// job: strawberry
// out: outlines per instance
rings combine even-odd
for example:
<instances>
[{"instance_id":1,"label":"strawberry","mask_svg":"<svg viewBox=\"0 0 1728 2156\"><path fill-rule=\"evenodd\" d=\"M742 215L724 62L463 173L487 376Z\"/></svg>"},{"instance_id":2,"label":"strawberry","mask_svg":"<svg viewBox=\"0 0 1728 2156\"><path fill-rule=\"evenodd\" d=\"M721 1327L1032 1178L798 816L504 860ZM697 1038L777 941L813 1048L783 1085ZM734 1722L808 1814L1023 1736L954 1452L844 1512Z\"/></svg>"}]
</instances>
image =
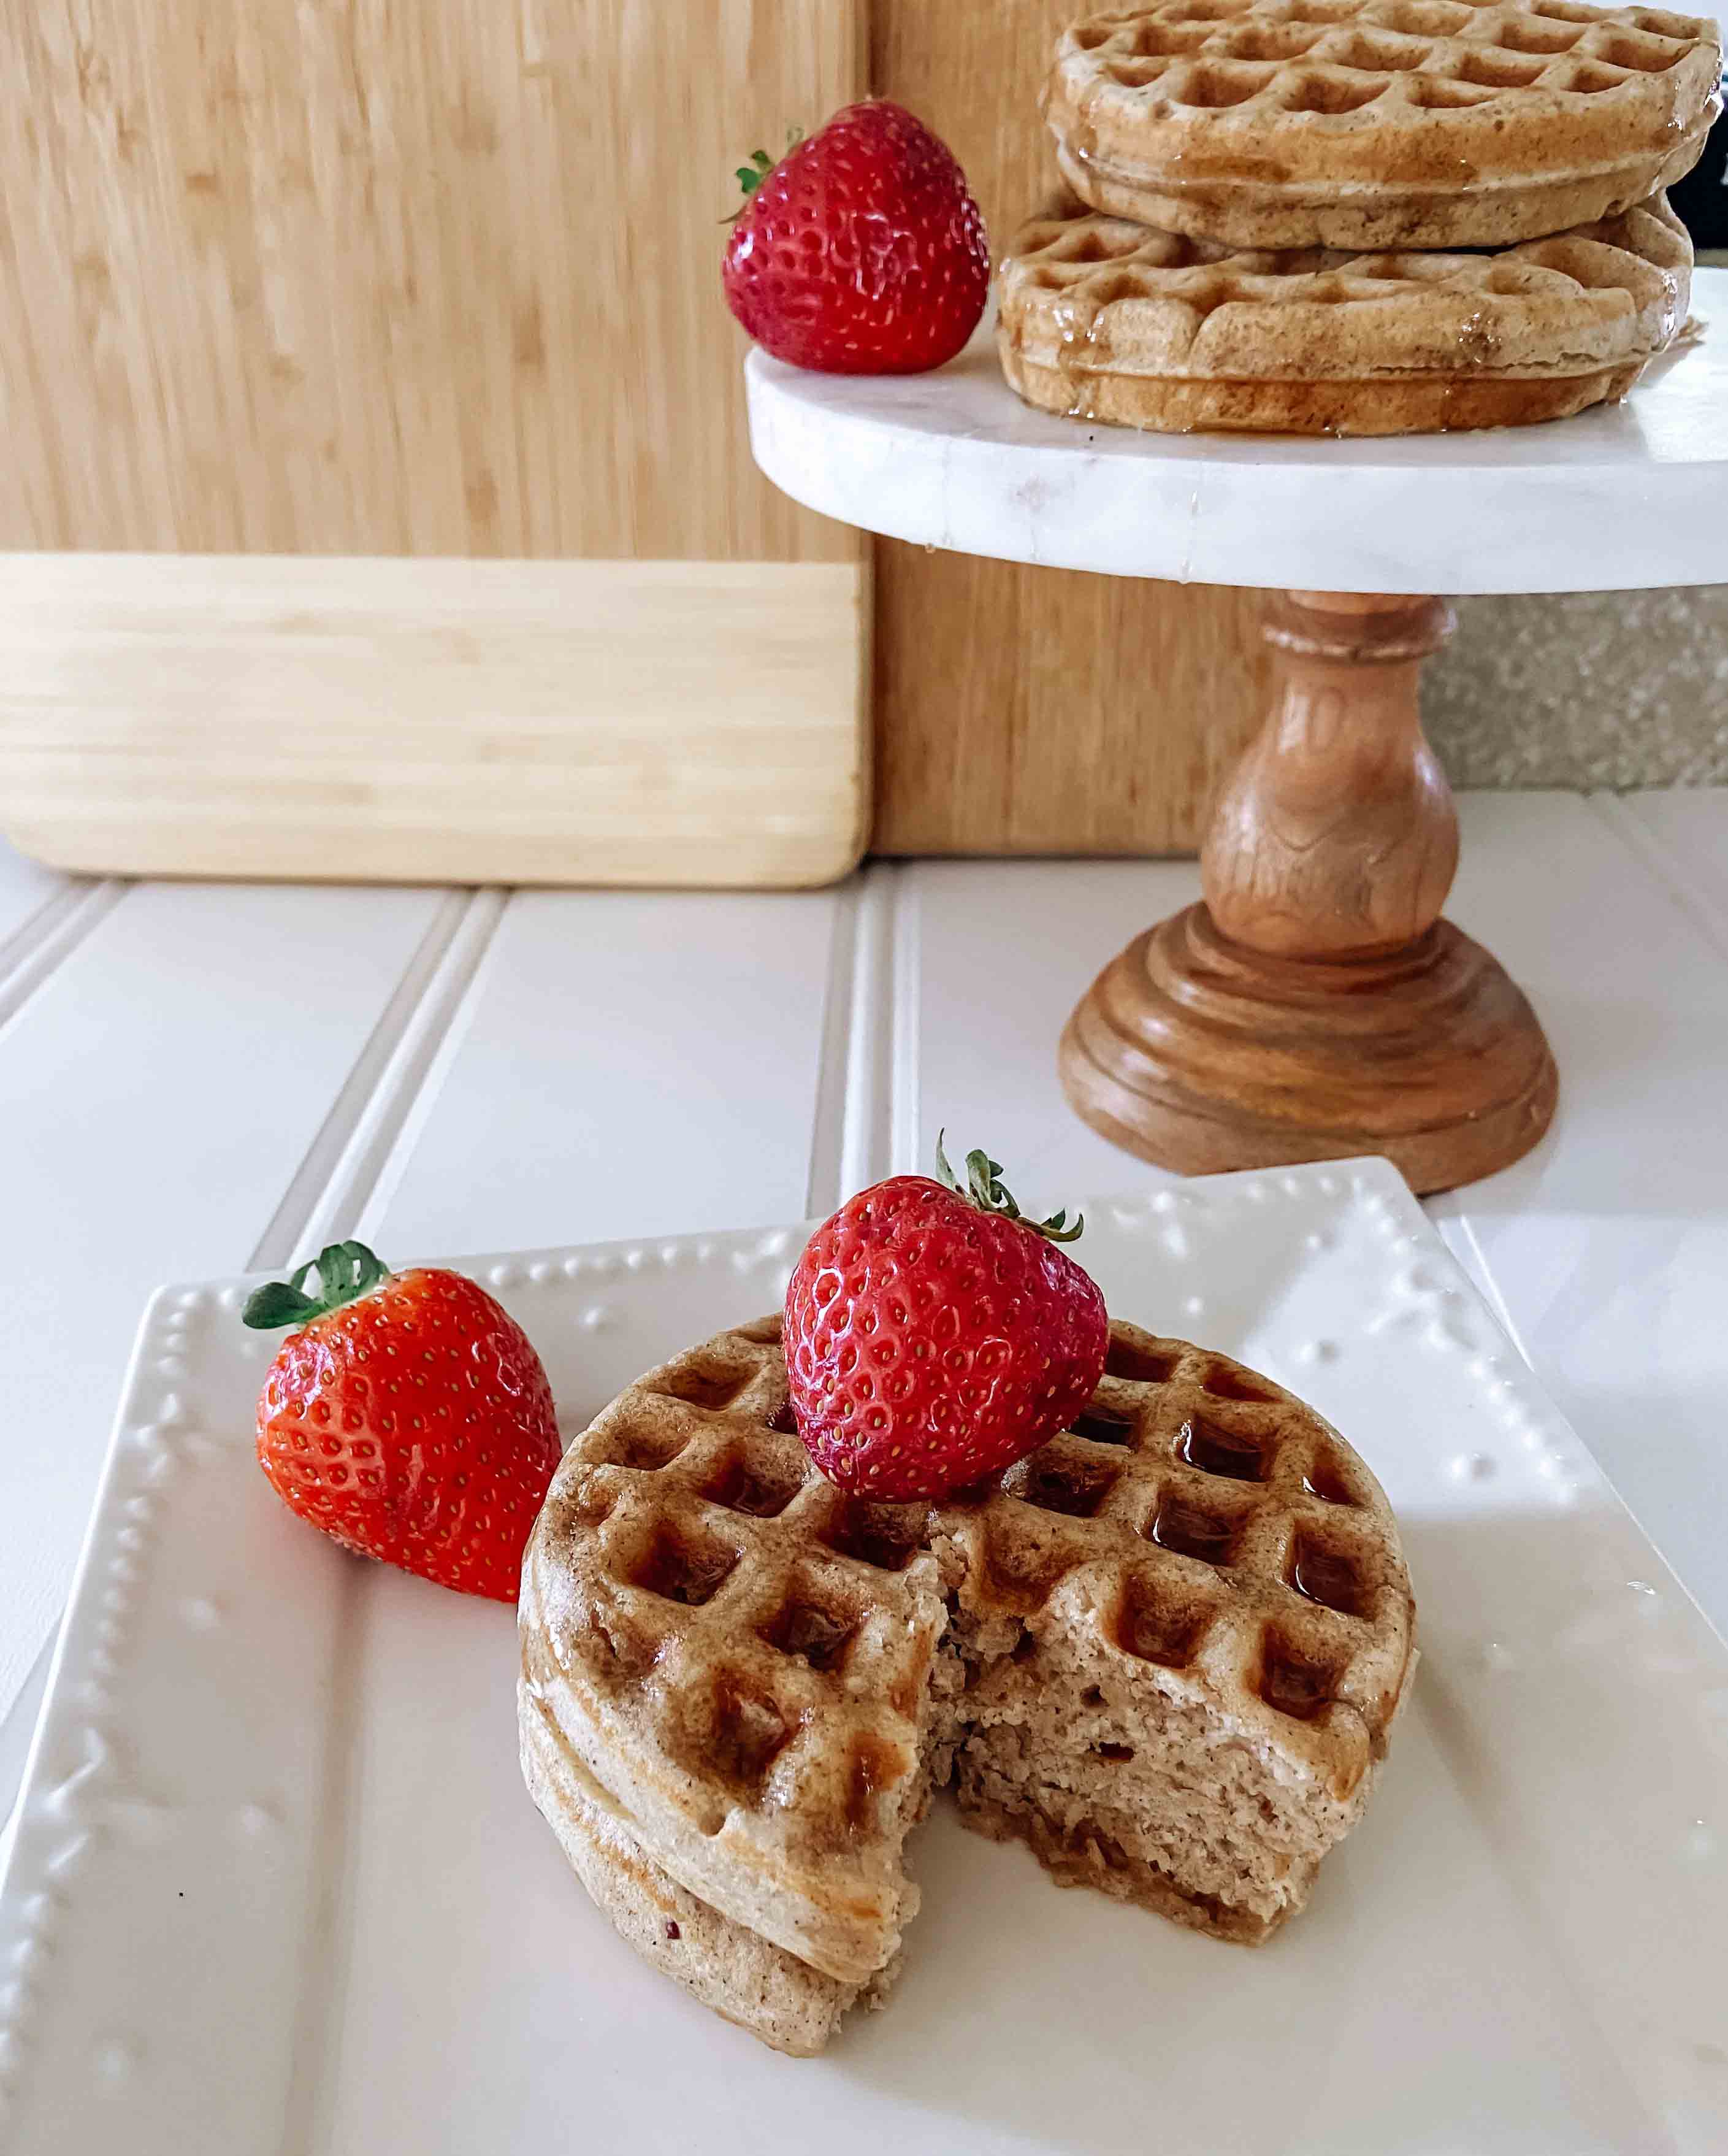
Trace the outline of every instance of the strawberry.
<instances>
[{"instance_id":1,"label":"strawberry","mask_svg":"<svg viewBox=\"0 0 1728 2156\"><path fill-rule=\"evenodd\" d=\"M290 1509L347 1548L464 1592L515 1602L523 1549L561 1455L550 1383L524 1332L479 1285L456 1272L425 1267L391 1274L365 1245L351 1241L330 1246L283 1282L259 1287L244 1306L244 1322L259 1330L297 1325L273 1361L259 1402L256 1451L265 1476ZM302 1291L315 1269L320 1290L315 1299Z\"/></svg>"},{"instance_id":2,"label":"strawberry","mask_svg":"<svg viewBox=\"0 0 1728 2156\"><path fill-rule=\"evenodd\" d=\"M1096 1284L1056 1244L1075 1239L1084 1224L1059 1213L1041 1225L1027 1221L1000 1180L1000 1166L979 1150L969 1154L964 1188L950 1168L938 1139L939 1182L915 1175L891 1178L853 1197L813 1235L793 1273L786 1299L783 1336L793 1410L804 1445L820 1470L842 1489L882 1499L937 1498L1010 1465L1069 1424L1098 1384L1108 1348L1106 1306Z\"/></svg>"},{"instance_id":3,"label":"strawberry","mask_svg":"<svg viewBox=\"0 0 1728 2156\"><path fill-rule=\"evenodd\" d=\"M889 100L869 100L843 108L814 136L796 143L777 165L761 151L738 173L749 199L734 224L723 262L723 284L731 311L754 339L775 357L803 367L839 373L905 374L938 367L961 350L982 314L991 275L983 223L959 165L944 144L910 113Z\"/></svg>"}]
</instances>

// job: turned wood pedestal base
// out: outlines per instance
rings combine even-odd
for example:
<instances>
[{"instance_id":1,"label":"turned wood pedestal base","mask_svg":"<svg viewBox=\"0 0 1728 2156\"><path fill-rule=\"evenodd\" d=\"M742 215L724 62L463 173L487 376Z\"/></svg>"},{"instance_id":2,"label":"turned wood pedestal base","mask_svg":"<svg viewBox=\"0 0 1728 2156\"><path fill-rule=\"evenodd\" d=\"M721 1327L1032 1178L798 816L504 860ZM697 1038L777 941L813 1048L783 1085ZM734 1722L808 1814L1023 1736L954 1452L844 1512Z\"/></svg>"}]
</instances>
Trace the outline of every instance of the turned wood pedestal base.
<instances>
[{"instance_id":1,"label":"turned wood pedestal base","mask_svg":"<svg viewBox=\"0 0 1728 2156\"><path fill-rule=\"evenodd\" d=\"M1450 634L1451 611L1439 600L1288 592L1269 599L1264 630L1277 654L1274 709L1219 800L1201 858L1204 901L1142 933L1105 969L1070 1018L1059 1051L1063 1086L1079 1114L1114 1142L1162 1166L1192 1174L1374 1152L1390 1158L1418 1193L1437 1191L1484 1176L1520 1157L1542 1137L1556 1106L1556 1066L1531 1005L1491 955L1438 916L1457 866L1457 820L1449 788L1420 728L1416 692L1421 661Z\"/></svg>"}]
</instances>

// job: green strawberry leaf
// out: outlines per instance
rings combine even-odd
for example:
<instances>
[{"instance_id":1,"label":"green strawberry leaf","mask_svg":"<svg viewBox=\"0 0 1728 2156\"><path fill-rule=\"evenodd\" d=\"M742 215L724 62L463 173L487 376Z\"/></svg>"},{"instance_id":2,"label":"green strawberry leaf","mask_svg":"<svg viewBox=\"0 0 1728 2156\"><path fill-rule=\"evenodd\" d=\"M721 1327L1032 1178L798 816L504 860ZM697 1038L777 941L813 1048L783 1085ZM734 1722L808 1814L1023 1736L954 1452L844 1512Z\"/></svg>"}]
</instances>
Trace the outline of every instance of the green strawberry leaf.
<instances>
[{"instance_id":1,"label":"green strawberry leaf","mask_svg":"<svg viewBox=\"0 0 1728 2156\"><path fill-rule=\"evenodd\" d=\"M249 1298L243 1310L243 1322L254 1329L272 1329L300 1323L317 1312L316 1302L285 1282L269 1282L258 1288Z\"/></svg>"},{"instance_id":2,"label":"green strawberry leaf","mask_svg":"<svg viewBox=\"0 0 1728 2156\"><path fill-rule=\"evenodd\" d=\"M326 1246L316 1260L306 1261L290 1273L287 1282L268 1282L253 1292L242 1310L242 1322L254 1329L268 1330L308 1322L355 1301L389 1276L389 1269L361 1242L349 1240ZM320 1289L315 1297L304 1292L305 1282L315 1270Z\"/></svg>"},{"instance_id":3,"label":"green strawberry leaf","mask_svg":"<svg viewBox=\"0 0 1728 2156\"><path fill-rule=\"evenodd\" d=\"M1054 1243L1064 1244L1076 1240L1084 1231L1084 1215L1077 1213L1070 1224L1064 1208L1039 1223L1025 1218L1012 1194L1001 1181L1002 1165L982 1149L973 1149L966 1157L967 1182L962 1184L945 1155L945 1130L939 1132L936 1150L939 1177L944 1186L984 1213L1017 1221Z\"/></svg>"},{"instance_id":4,"label":"green strawberry leaf","mask_svg":"<svg viewBox=\"0 0 1728 2156\"><path fill-rule=\"evenodd\" d=\"M749 162L735 168L735 175L746 198L746 203L724 222L729 224L736 223L754 193L776 167L777 162L764 149L759 148L751 152ZM785 156L803 139L802 129L793 127L788 131Z\"/></svg>"}]
</instances>

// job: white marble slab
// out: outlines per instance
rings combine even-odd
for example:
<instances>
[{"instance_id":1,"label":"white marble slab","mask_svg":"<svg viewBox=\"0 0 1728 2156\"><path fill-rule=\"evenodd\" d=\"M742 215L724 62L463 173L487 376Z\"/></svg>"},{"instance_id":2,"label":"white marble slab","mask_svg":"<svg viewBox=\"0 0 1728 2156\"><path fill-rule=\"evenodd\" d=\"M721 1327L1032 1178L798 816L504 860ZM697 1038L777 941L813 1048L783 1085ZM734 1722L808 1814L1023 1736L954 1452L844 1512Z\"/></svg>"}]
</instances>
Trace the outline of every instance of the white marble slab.
<instances>
[{"instance_id":1,"label":"white marble slab","mask_svg":"<svg viewBox=\"0 0 1728 2156\"><path fill-rule=\"evenodd\" d=\"M1224 435L1159 436L1065 419L1026 408L1003 382L987 327L948 368L909 377L848 377L801 372L752 352L746 367L754 454L765 473L794 499L835 518L915 543L1059 567L1239 586L1453 593L1620 589L1728 580L1728 270L1697 272L1693 308L1707 334L1658 363L1623 403L1531 428L1376 441Z\"/></svg>"}]
</instances>

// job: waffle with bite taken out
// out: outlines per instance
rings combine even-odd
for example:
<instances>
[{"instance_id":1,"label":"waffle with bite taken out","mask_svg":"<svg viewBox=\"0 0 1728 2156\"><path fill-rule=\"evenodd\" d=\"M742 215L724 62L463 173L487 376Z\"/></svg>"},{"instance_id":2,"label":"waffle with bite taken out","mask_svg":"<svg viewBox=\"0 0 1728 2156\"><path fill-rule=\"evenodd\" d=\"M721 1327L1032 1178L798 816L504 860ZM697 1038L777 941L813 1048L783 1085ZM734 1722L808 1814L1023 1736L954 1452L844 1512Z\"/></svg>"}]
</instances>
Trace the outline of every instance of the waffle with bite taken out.
<instances>
[{"instance_id":1,"label":"waffle with bite taken out","mask_svg":"<svg viewBox=\"0 0 1728 2156\"><path fill-rule=\"evenodd\" d=\"M1105 1378L1072 1428L987 1484L936 1504L881 1505L845 1496L816 1472L792 1426L776 1318L722 1334L649 1373L608 1407L566 1455L528 1549L521 1594L520 1738L527 1782L592 1895L632 1943L706 2003L785 2051L819 2051L854 2002L881 2000L917 1898L905 1867L906 1836L944 1783L981 1831L1024 1840L1063 1883L1087 1884L1228 1939L1261 1941L1304 1902L1321 1856L1361 1815L1413 1666L1413 1603L1392 1513L1372 1474L1337 1432L1284 1389L1221 1355L1114 1323Z\"/></svg>"}]
</instances>

